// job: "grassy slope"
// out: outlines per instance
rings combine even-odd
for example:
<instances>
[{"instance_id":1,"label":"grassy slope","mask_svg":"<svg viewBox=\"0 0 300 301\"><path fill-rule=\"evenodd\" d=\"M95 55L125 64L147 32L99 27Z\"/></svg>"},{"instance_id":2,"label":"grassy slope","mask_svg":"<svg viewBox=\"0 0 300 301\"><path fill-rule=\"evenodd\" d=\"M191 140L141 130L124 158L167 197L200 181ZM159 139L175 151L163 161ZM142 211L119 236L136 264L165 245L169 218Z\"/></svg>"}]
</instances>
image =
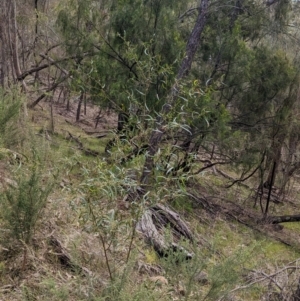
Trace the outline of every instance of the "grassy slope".
<instances>
[{"instance_id":1,"label":"grassy slope","mask_svg":"<svg viewBox=\"0 0 300 301\"><path fill-rule=\"evenodd\" d=\"M240 286L246 286L241 290L236 290L231 294L233 299L225 298L221 300L262 300L266 295L268 283L270 291L278 292L280 287L290 291L289 285L297 283L297 269L284 270L271 280L265 276L271 274L290 264L296 268L300 250L289 247L239 223L227 220L221 213L210 214L185 198L173 200L172 204L189 223L197 238L194 246L188 246L196 254L192 262L174 263L175 258L159 259L153 250L145 245L142 238L137 234L132 239L132 218L141 207L128 208L117 192L109 197L94 197L99 190L90 189L90 196L97 200L95 212L102 218L97 231L94 224L85 219L87 210L82 201L87 199L83 185L89 177L94 177L94 184L104 189L110 186L112 179L103 185L99 172L99 168L109 169L110 164L105 162L104 145L108 138L96 139L86 133L94 131L92 118L97 112L90 108L88 117L82 116L86 121L75 125L75 112L66 112L62 106L55 109L55 135L49 135L49 111L46 105L31 112L30 125L41 144L48 146L46 159L48 167L58 166L61 171L54 190L49 199L31 245L15 245L9 250L3 247L0 265L0 300L218 300L226 290L233 290ZM201 193L212 194L239 201L246 192L234 189L223 192L224 179L211 173L207 173L198 179L199 187L205 187ZM61 251L71 258L73 263L85 269L82 273L75 271L59 260L59 253L49 242L51 237L55 237L63 247ZM75 141L66 139L70 133L79 138L85 147L98 151L104 155L98 158L83 155ZM96 132L109 134L109 126L114 124L116 118L104 116ZM297 223L284 225L298 236L300 229ZM200 281L196 280L199 271L205 273L205 279ZM114 214L113 222L106 220ZM115 277L114 281L110 283L110 276ZM112 228L105 228L108 223ZM103 246L105 247L107 262Z\"/></svg>"}]
</instances>

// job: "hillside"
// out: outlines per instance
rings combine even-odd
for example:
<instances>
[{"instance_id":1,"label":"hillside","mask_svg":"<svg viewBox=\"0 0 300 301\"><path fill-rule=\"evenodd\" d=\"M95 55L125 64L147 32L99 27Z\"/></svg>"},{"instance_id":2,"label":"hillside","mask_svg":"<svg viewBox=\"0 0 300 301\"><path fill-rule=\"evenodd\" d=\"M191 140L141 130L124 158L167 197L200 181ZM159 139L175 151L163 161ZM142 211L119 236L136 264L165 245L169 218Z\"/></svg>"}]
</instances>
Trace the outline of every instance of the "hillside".
<instances>
[{"instance_id":1,"label":"hillside","mask_svg":"<svg viewBox=\"0 0 300 301\"><path fill-rule=\"evenodd\" d=\"M299 255L300 251L300 121L300 41L299 2L290 0L163 0L33 0L0 0L0 300L137 300L173 300L228 301L233 300L300 301Z\"/></svg>"},{"instance_id":2,"label":"hillside","mask_svg":"<svg viewBox=\"0 0 300 301\"><path fill-rule=\"evenodd\" d=\"M50 173L56 174L53 189L38 216L30 241L10 239L2 242L1 259L1 299L6 300L289 300L297 288L299 276L298 262L299 254L299 223L284 223L282 228L269 224L263 225L252 222L261 216L258 210L254 210L251 195L251 181L225 189L229 180L210 167L185 183L183 191L169 191L159 203L173 207L187 223L194 236L194 243L179 241L181 245L193 254L193 258L187 261L180 253L172 252L165 257L160 257L135 229L136 222L148 205L131 203L123 200L125 191L123 186L128 172L137 166L138 162L121 164L112 156L104 152L105 145L111 136L116 121L113 115L106 111L95 130L95 117L98 113L97 109L89 106L86 115L82 114L80 122L75 122L75 112L69 111L61 104L53 105L55 132L50 134L51 122L49 104L45 104L30 112L28 126L38 150L43 152L43 169L40 176L44 178L41 185L47 187ZM270 212L275 215L277 211L288 213L300 211L296 178L284 205L271 203ZM29 170L29 163L25 161L17 164L13 162L5 163L2 159L2 180L11 181L15 169L21 166ZM222 172L234 176L232 171L224 167ZM172 183L163 184L164 188L171 189ZM7 231L11 230L14 221L10 221ZM165 234L166 240L170 235L170 228ZM88 148L98 154L87 153Z\"/></svg>"}]
</instances>

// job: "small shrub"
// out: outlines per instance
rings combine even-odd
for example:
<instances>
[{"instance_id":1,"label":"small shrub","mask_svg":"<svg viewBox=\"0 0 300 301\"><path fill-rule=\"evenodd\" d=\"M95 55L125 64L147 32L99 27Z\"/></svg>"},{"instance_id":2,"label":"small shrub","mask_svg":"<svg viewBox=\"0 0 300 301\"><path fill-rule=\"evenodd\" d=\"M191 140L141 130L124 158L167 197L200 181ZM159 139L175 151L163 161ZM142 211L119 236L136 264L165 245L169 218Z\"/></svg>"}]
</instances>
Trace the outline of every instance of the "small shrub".
<instances>
[{"instance_id":1,"label":"small shrub","mask_svg":"<svg viewBox=\"0 0 300 301\"><path fill-rule=\"evenodd\" d=\"M14 239L21 240L27 244L30 242L38 221L40 219L48 197L52 189L53 185L49 183L46 184L42 182L42 176L40 171L34 166L27 175L24 171L14 179L14 184L10 184L0 196L1 217L10 239Z\"/></svg>"},{"instance_id":2,"label":"small shrub","mask_svg":"<svg viewBox=\"0 0 300 301\"><path fill-rule=\"evenodd\" d=\"M5 91L0 88L0 100L1 98L0 105L0 143L1 147L11 148L17 144L20 140L19 129L17 120L21 106L22 102L22 97L19 90L16 87L8 91Z\"/></svg>"}]
</instances>

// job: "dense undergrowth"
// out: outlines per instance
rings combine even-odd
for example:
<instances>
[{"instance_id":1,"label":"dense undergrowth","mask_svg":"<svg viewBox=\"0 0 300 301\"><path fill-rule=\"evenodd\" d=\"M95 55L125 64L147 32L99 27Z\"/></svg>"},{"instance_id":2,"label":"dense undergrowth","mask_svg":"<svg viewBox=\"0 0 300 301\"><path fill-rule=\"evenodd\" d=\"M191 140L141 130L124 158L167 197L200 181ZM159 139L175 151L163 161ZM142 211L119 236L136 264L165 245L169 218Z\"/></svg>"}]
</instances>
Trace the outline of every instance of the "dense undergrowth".
<instances>
[{"instance_id":1,"label":"dense undergrowth","mask_svg":"<svg viewBox=\"0 0 300 301\"><path fill-rule=\"evenodd\" d=\"M100 139L87 134L81 123L76 123L55 112L55 132L50 134L50 116L47 104L28 112L30 116L20 118L25 114L17 114L22 108L18 102L10 120L5 120L6 127L3 131L1 143L1 242L0 265L0 299L8 300L218 300L290 300L297 287L299 276L299 250L285 245L256 230L229 219L221 212L209 212L189 198L187 193L189 186L200 195L208 195L221 199L229 199L250 208L253 201L245 201L249 196L249 191L241 187L224 188L227 180L209 169L190 179L183 178L169 179L157 176L155 188L139 203L129 203L123 199L134 187L138 187L138 176L143 162L142 158L136 158L129 163L121 164L122 151L113 155L104 152L105 145L112 135L106 127L96 130L108 135ZM181 245L194 254L192 260L186 260L183 254L172 252L161 258L136 229L137 222L148 207L159 202L172 206L186 220L195 237L194 242L180 241ZM296 234L299 233L298 224L293 223L285 226ZM98 156L87 155L83 150L88 148L100 152ZM6 143L8 135L16 139L14 145ZM292 196L294 208L298 206L296 191ZM171 234L168 227L164 234L167 241ZM80 139L84 148L77 143ZM270 210L276 210L276 204Z\"/></svg>"}]
</instances>

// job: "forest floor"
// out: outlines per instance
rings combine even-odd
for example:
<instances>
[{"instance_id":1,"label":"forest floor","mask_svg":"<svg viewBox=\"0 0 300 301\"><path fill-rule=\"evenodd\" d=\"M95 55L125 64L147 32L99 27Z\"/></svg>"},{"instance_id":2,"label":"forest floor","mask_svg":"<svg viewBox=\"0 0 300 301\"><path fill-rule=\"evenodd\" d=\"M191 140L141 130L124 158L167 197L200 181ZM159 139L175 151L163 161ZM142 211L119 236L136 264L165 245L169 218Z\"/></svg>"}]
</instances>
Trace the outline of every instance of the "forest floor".
<instances>
[{"instance_id":1,"label":"forest floor","mask_svg":"<svg viewBox=\"0 0 300 301\"><path fill-rule=\"evenodd\" d=\"M49 166L63 165L63 169L53 192L49 197L46 208L33 237L32 244L28 245L21 241L17 246L8 245L2 248L0 259L0 300L164 300L288 300L281 296L290 296L296 288L300 275L298 260L300 256L300 223L285 223L281 226L258 222L263 219L260 208L253 208L255 191L250 180L244 186L236 185L229 189L224 188L232 181L221 174L235 174L224 167L221 173L212 170L207 170L188 183L186 189L188 198L170 200L170 204L187 222L195 236L195 244L189 247L196 255L192 266L181 265L159 258L138 233L133 235L131 226L133 210L121 199L109 200L99 199L100 207L106 217L113 213L117 216L119 229L105 235L93 230L85 219L86 210L82 204L85 196L81 187L87 183L87 175L97 177L97 171L92 169L104 163L108 155L104 151L105 145L112 136L117 124L117 116L109 111L99 112L99 108L89 105L76 123L76 107L74 103L67 111L66 104L52 104L52 119L50 103L45 103L30 111L29 123L36 136L49 146ZM294 185L284 203L272 203L269 210L272 215L294 214L300 212L299 192ZM236 271L239 277L232 283L226 282ZM118 278L111 282L114 273L119 274ZM219 282L219 291L213 286ZM276 294L283 298L275 299ZM88 167L93 171L87 172Z\"/></svg>"}]
</instances>

